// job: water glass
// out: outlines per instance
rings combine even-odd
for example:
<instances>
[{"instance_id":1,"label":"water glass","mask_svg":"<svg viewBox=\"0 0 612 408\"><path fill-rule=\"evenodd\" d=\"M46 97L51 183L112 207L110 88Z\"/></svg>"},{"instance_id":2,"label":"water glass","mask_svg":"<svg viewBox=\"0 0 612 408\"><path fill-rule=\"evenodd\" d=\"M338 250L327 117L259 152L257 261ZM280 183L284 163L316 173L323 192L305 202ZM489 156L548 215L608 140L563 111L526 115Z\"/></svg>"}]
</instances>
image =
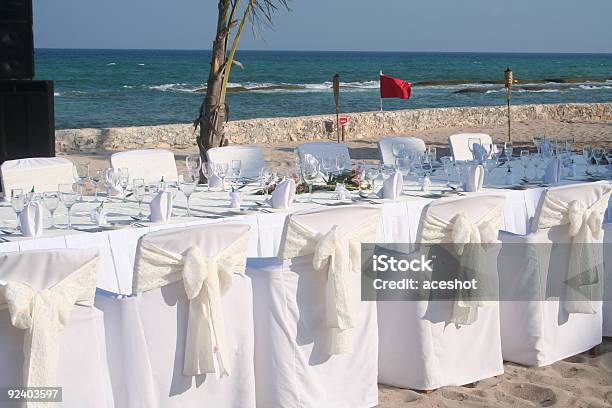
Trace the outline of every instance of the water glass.
<instances>
[{"instance_id":1,"label":"water glass","mask_svg":"<svg viewBox=\"0 0 612 408\"><path fill-rule=\"evenodd\" d=\"M134 185L134 196L138 203L139 212L137 216L140 220L144 218L144 214L142 211L142 203L145 197L146 193L146 188L144 182L144 180L140 179L136 179ZM142 183L136 183L137 180L142 180Z\"/></svg>"},{"instance_id":2,"label":"water glass","mask_svg":"<svg viewBox=\"0 0 612 408\"><path fill-rule=\"evenodd\" d=\"M180 188L186 198L187 204L187 216L191 216L190 205L190 199L191 195L195 192L197 185L196 180L195 182L195 177L184 177L180 185Z\"/></svg>"},{"instance_id":3,"label":"water glass","mask_svg":"<svg viewBox=\"0 0 612 408\"><path fill-rule=\"evenodd\" d=\"M79 189L79 201L82 202L83 200L83 191L90 177L89 164L80 164L75 166L77 174L77 181Z\"/></svg>"},{"instance_id":4,"label":"water glass","mask_svg":"<svg viewBox=\"0 0 612 408\"><path fill-rule=\"evenodd\" d=\"M76 192L78 186L71 184L60 184L58 187L58 194L62 202L68 210L68 229L70 230L72 229L71 220L71 210L73 206L78 200L78 196Z\"/></svg>"},{"instance_id":5,"label":"water glass","mask_svg":"<svg viewBox=\"0 0 612 408\"><path fill-rule=\"evenodd\" d=\"M46 192L43 196L43 202L45 206L49 212L51 216L51 228L55 228L54 218L54 214L59 204L60 199L58 193L52 192Z\"/></svg>"},{"instance_id":6,"label":"water glass","mask_svg":"<svg viewBox=\"0 0 612 408\"><path fill-rule=\"evenodd\" d=\"M24 208L25 204L26 198L22 189L11 189L11 204L12 208L15 212L17 217L17 229L19 229L19 225L20 215Z\"/></svg>"},{"instance_id":7,"label":"water glass","mask_svg":"<svg viewBox=\"0 0 612 408\"><path fill-rule=\"evenodd\" d=\"M98 187L100 183L103 179L103 171L101 170L95 170L92 172L90 172L90 180L92 185L94 189L94 202L98 202Z\"/></svg>"},{"instance_id":8,"label":"water glass","mask_svg":"<svg viewBox=\"0 0 612 408\"><path fill-rule=\"evenodd\" d=\"M241 175L242 168L242 164L241 160L232 160L231 163L231 176L235 186L237 186L238 183Z\"/></svg>"},{"instance_id":9,"label":"water glass","mask_svg":"<svg viewBox=\"0 0 612 408\"><path fill-rule=\"evenodd\" d=\"M201 155L197 154L195 155L190 155L186 156L186 166L188 170L188 171L194 178L197 177L202 167L202 160Z\"/></svg>"},{"instance_id":10,"label":"water glass","mask_svg":"<svg viewBox=\"0 0 612 408\"><path fill-rule=\"evenodd\" d=\"M226 191L225 188L225 179L229 170L229 164L227 163L213 163L212 166L214 174L222 180L222 191Z\"/></svg>"},{"instance_id":11,"label":"water glass","mask_svg":"<svg viewBox=\"0 0 612 408\"><path fill-rule=\"evenodd\" d=\"M314 162L315 163L305 163L302 169L304 180L307 184L309 188L309 201L312 202L313 200L313 185L319 175L319 168L318 163Z\"/></svg>"},{"instance_id":12,"label":"water glass","mask_svg":"<svg viewBox=\"0 0 612 408\"><path fill-rule=\"evenodd\" d=\"M525 180L529 181L528 175L527 175L529 163L530 163L530 154L529 150L521 150L520 153L520 161L524 168L524 176Z\"/></svg>"}]
</instances>

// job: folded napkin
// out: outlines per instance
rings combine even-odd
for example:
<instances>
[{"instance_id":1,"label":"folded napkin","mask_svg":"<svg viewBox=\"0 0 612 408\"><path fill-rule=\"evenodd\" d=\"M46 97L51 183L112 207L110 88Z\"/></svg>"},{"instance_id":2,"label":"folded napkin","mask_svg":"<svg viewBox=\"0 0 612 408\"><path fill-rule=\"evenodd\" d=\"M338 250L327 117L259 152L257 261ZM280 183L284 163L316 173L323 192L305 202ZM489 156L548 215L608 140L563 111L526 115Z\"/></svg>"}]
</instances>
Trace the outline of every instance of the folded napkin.
<instances>
[{"instance_id":1,"label":"folded napkin","mask_svg":"<svg viewBox=\"0 0 612 408\"><path fill-rule=\"evenodd\" d=\"M19 218L20 220L21 229L23 236L30 237L34 237L42 235L43 231L43 225L44 215L42 202L34 201L30 201L25 207L21 213Z\"/></svg>"},{"instance_id":2,"label":"folded napkin","mask_svg":"<svg viewBox=\"0 0 612 408\"><path fill-rule=\"evenodd\" d=\"M394 199L398 199L403 189L403 178L401 173L398 171L383 181L383 186L376 195L381 198Z\"/></svg>"},{"instance_id":3,"label":"folded napkin","mask_svg":"<svg viewBox=\"0 0 612 408\"><path fill-rule=\"evenodd\" d=\"M209 163L208 165L207 163L208 169L208 174L209 176L207 177L208 181L208 187L212 189L219 188L221 188L222 184L222 179L219 177L213 172Z\"/></svg>"},{"instance_id":4,"label":"folded napkin","mask_svg":"<svg viewBox=\"0 0 612 408\"><path fill-rule=\"evenodd\" d=\"M333 197L338 200L351 200L352 196L351 192L347 189L345 185L341 183L336 183L336 186Z\"/></svg>"},{"instance_id":5,"label":"folded napkin","mask_svg":"<svg viewBox=\"0 0 612 408\"><path fill-rule=\"evenodd\" d=\"M473 158L475 162L481 163L487 159L488 155L488 153L486 149L480 144L474 144L472 148L473 150Z\"/></svg>"},{"instance_id":6,"label":"folded napkin","mask_svg":"<svg viewBox=\"0 0 612 408\"><path fill-rule=\"evenodd\" d=\"M477 192L481 190L483 185L485 171L482 165L471 166L465 176L464 187L465 192Z\"/></svg>"},{"instance_id":7,"label":"folded napkin","mask_svg":"<svg viewBox=\"0 0 612 408\"><path fill-rule=\"evenodd\" d=\"M296 182L292 179L285 179L278 184L273 192L269 201L272 208L281 209L285 209L291 207L294 199L296 187Z\"/></svg>"},{"instance_id":8,"label":"folded napkin","mask_svg":"<svg viewBox=\"0 0 612 408\"><path fill-rule=\"evenodd\" d=\"M172 212L173 206L173 202L172 193L169 191L162 191L157 194L152 200L150 204L150 212L151 210L150 219L153 222L166 222L170 219Z\"/></svg>"},{"instance_id":9,"label":"folded napkin","mask_svg":"<svg viewBox=\"0 0 612 408\"><path fill-rule=\"evenodd\" d=\"M106 218L108 214L108 211L101 206L100 206L90 211L90 218L92 222L93 222L98 226L102 226L107 224L107 220Z\"/></svg>"},{"instance_id":10,"label":"folded napkin","mask_svg":"<svg viewBox=\"0 0 612 408\"><path fill-rule=\"evenodd\" d=\"M105 171L105 185L107 192L108 196L119 196L123 194L123 189L120 184L119 175L115 173L114 169L110 168Z\"/></svg>"},{"instance_id":11,"label":"folded napkin","mask_svg":"<svg viewBox=\"0 0 612 408\"><path fill-rule=\"evenodd\" d=\"M562 172L562 164L560 158L555 158L549 163L545 171L543 179L543 184L557 184L561 180Z\"/></svg>"}]
</instances>

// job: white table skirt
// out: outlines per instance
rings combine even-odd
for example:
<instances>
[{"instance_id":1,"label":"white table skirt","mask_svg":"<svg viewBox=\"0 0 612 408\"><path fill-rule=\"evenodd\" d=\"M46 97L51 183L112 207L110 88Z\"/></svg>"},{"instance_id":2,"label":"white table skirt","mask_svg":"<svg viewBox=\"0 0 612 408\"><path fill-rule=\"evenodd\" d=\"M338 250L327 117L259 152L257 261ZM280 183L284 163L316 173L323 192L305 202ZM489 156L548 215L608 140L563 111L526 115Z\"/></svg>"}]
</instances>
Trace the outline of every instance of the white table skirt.
<instances>
[{"instance_id":1,"label":"white table skirt","mask_svg":"<svg viewBox=\"0 0 612 408\"><path fill-rule=\"evenodd\" d=\"M103 264L97 287L111 292L123 294L131 294L132 275L136 246L140 237L150 231L217 222L233 222L250 223L253 232L248 257L272 257L277 255L285 218L289 213L336 202L330 192L315 192L314 203L308 202L308 194L300 195L290 210L279 210L269 209L270 213L262 211L254 202L263 202L263 196L254 194L258 188L249 186L243 189L243 206L250 208L241 212L229 209L229 192L208 192L205 187L199 187L191 200L192 213L198 216L186 217L185 197L179 192L176 198L173 218L167 224L155 224L143 221L141 226L129 226L119 229L96 232L68 231L64 229L45 229L43 237L25 238L18 235L0 234L0 237L10 241L0 243L0 252L20 251L36 249L79 248L96 247L100 250ZM385 242L415 242L419 222L423 208L433 200L423 196L414 180L405 185L404 194L397 201L377 200L383 211L383 236ZM534 216L543 188L521 190L486 188L481 192L464 194L504 194L507 198L502 229L507 232L523 235L528 232L530 220ZM104 205L109 213L109 219L126 223L135 223L131 217L138 214L137 204L130 198L126 204L115 198ZM94 227L89 218L89 212L96 206L91 197L85 197L86 202L77 204L73 207L72 226L80 230ZM5 229L16 226L16 217L9 204L0 205L0 226ZM65 209L60 205L55 215L56 224L64 228L67 221ZM439 181L432 184L431 192L439 192L445 184ZM146 202L142 207L148 214L148 208Z\"/></svg>"}]
</instances>

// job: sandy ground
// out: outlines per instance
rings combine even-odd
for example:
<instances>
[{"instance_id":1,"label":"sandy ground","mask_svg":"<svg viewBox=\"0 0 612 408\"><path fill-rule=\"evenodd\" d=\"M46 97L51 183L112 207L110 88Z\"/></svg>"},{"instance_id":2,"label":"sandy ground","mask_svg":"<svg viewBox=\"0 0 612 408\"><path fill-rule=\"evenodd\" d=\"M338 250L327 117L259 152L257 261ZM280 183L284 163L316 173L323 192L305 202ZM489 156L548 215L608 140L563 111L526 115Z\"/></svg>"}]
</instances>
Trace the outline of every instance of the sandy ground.
<instances>
[{"instance_id":1,"label":"sandy ground","mask_svg":"<svg viewBox=\"0 0 612 408\"><path fill-rule=\"evenodd\" d=\"M602 147L612 147L612 121L584 122L567 122L546 120L542 121L516 122L512 126L512 136L514 144L518 147L527 146L533 150L532 136L543 135L560 140L575 140L575 149L581 149L584 144ZM447 140L449 135L456 133L471 132L482 132L490 134L496 143L503 143L507 138L507 126L492 128L450 128L434 129L411 134L425 140L426 144L438 147L438 157L449 154ZM266 144L258 144L263 150L269 165L279 171L283 171L294 166L294 150L299 142L288 142L283 144L272 145ZM347 140L351 158L368 162L374 162L378 159L377 144L377 138L370 139ZM58 154L78 163L90 163L91 168L104 169L109 166L108 158L114 151L91 154ZM176 150L174 151L179 171L185 171L184 159L186 155L198 153L195 145L193 148Z\"/></svg>"},{"instance_id":2,"label":"sandy ground","mask_svg":"<svg viewBox=\"0 0 612 408\"><path fill-rule=\"evenodd\" d=\"M543 368L528 368L510 363L505 363L505 374L498 377L484 380L472 387L444 387L429 394L383 386L379 387L380 407L546 407L583 407L595 408L612 406L612 339L607 338L601 346L599 355L595 356L584 353ZM515 145L533 148L532 137L544 134L560 140L573 139L575 148L580 150L585 143L602 147L612 147L612 121L587 122L531 121L513 123L513 138ZM437 146L439 156L448 155L447 139L450 134L464 132L482 132L490 134L495 142L502 143L507 138L506 127L492 128L450 128L429 130L413 134L424 139L427 144ZM259 145L263 150L270 166L278 171L285 171L294 166L294 149L298 143L287 143L280 145ZM376 139L347 141L352 159L373 163L378 159ZM90 163L91 168L104 169L108 167L108 157L114 152L102 152L97 154L62 155L77 163ZM179 171L185 171L184 156L196 153L196 147L175 151Z\"/></svg>"}]
</instances>

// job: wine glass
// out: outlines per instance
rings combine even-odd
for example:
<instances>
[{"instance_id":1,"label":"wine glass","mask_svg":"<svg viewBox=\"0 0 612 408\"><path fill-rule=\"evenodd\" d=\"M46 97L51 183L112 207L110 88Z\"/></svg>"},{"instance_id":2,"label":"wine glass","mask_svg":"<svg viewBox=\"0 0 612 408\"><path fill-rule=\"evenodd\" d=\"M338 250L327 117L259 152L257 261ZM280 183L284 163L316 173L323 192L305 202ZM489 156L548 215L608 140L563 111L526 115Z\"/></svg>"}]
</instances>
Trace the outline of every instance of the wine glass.
<instances>
[{"instance_id":1,"label":"wine glass","mask_svg":"<svg viewBox=\"0 0 612 408\"><path fill-rule=\"evenodd\" d=\"M79 193L79 202L83 202L83 191L89 178L89 164L79 164L75 166L77 175L77 181Z\"/></svg>"},{"instance_id":2,"label":"wine glass","mask_svg":"<svg viewBox=\"0 0 612 408\"><path fill-rule=\"evenodd\" d=\"M303 163L302 171L304 180L307 184L309 188L309 202L313 202L313 185L319 175L319 163L315 161L311 162Z\"/></svg>"},{"instance_id":3,"label":"wine glass","mask_svg":"<svg viewBox=\"0 0 612 408\"><path fill-rule=\"evenodd\" d=\"M217 177L221 178L222 182L222 191L226 191L225 188L225 179L227 175L229 168L229 164L227 163L214 163L213 166L213 170L215 174Z\"/></svg>"},{"instance_id":4,"label":"wine glass","mask_svg":"<svg viewBox=\"0 0 612 408\"><path fill-rule=\"evenodd\" d=\"M199 172L202 167L202 159L201 157L198 153L197 155L190 155L186 156L186 166L188 170L188 171L194 178L198 176Z\"/></svg>"},{"instance_id":5,"label":"wine glass","mask_svg":"<svg viewBox=\"0 0 612 408\"><path fill-rule=\"evenodd\" d=\"M203 174L206 179L206 181L207 191L210 192L210 179L214 174L213 170L212 169L212 163L204 162L201 167L202 174Z\"/></svg>"},{"instance_id":6,"label":"wine glass","mask_svg":"<svg viewBox=\"0 0 612 408\"><path fill-rule=\"evenodd\" d=\"M126 200L127 192L127 188L129 184L129 169L125 167L122 167L118 169L118 175L119 183L122 189L123 197L123 201L125 204Z\"/></svg>"},{"instance_id":7,"label":"wine glass","mask_svg":"<svg viewBox=\"0 0 612 408\"><path fill-rule=\"evenodd\" d=\"M71 210L73 206L77 201L78 197L75 186L74 184L60 184L58 187L58 194L62 202L68 210L68 229L70 230L72 229L71 218Z\"/></svg>"},{"instance_id":8,"label":"wine glass","mask_svg":"<svg viewBox=\"0 0 612 408\"><path fill-rule=\"evenodd\" d=\"M59 204L60 199L58 193L52 192L47 192L43 194L43 202L45 206L50 213L51 217L51 224L50 228L55 228L54 216L54 212L55 212Z\"/></svg>"},{"instance_id":9,"label":"wine glass","mask_svg":"<svg viewBox=\"0 0 612 408\"><path fill-rule=\"evenodd\" d=\"M592 148L587 145L583 147L583 152L582 156L586 166L586 173L589 174L589 170L591 162L592 156Z\"/></svg>"},{"instance_id":10,"label":"wine glass","mask_svg":"<svg viewBox=\"0 0 612 408\"><path fill-rule=\"evenodd\" d=\"M95 170L92 172L90 172L90 179L91 183L94 188L94 202L98 202L98 187L100 183L103 179L103 171L101 170Z\"/></svg>"},{"instance_id":11,"label":"wine glass","mask_svg":"<svg viewBox=\"0 0 612 408\"><path fill-rule=\"evenodd\" d=\"M196 181L195 176L191 175L190 176L184 177L182 182L180 184L180 188L186 198L187 202L187 216L191 216L190 207L190 199L191 195L195 192L197 184Z\"/></svg>"},{"instance_id":12,"label":"wine glass","mask_svg":"<svg viewBox=\"0 0 612 408\"><path fill-rule=\"evenodd\" d=\"M440 160L442 164L444 173L446 177L446 182L447 188L451 186L450 176L452 164L452 158L448 156L444 156L440 158Z\"/></svg>"},{"instance_id":13,"label":"wine glass","mask_svg":"<svg viewBox=\"0 0 612 408\"><path fill-rule=\"evenodd\" d=\"M271 172L268 168L265 167L260 170L260 185L263 187L264 191L264 200L266 203L268 199L268 195L269 185L271 182L272 173Z\"/></svg>"},{"instance_id":14,"label":"wine glass","mask_svg":"<svg viewBox=\"0 0 612 408\"><path fill-rule=\"evenodd\" d=\"M234 184L236 187L238 183L241 175L242 169L242 161L240 160L232 160L231 163L231 176Z\"/></svg>"},{"instance_id":15,"label":"wine glass","mask_svg":"<svg viewBox=\"0 0 612 408\"><path fill-rule=\"evenodd\" d=\"M16 230L19 230L20 220L20 215L24 209L25 203L26 198L22 189L11 189L11 204L12 208L15 212L17 217L17 225Z\"/></svg>"},{"instance_id":16,"label":"wine glass","mask_svg":"<svg viewBox=\"0 0 612 408\"><path fill-rule=\"evenodd\" d=\"M600 169L599 167L601 163L601 161L603 157L603 149L599 148L594 148L596 149L592 149L592 156L595 161L596 166L596 170L595 173L598 174L600 173Z\"/></svg>"},{"instance_id":17,"label":"wine glass","mask_svg":"<svg viewBox=\"0 0 612 408\"><path fill-rule=\"evenodd\" d=\"M528 174L528 168L530 161L530 154L529 150L521 150L520 153L520 161L524 168L524 176L525 180L529 181Z\"/></svg>"},{"instance_id":18,"label":"wine glass","mask_svg":"<svg viewBox=\"0 0 612 408\"><path fill-rule=\"evenodd\" d=\"M138 203L139 212L137 216L140 220L144 218L144 214L142 211L142 203L146 195L146 187L143 179L142 179L138 179L134 180L134 196ZM139 183L136 183L137 180L141 181L142 181L142 183L138 182Z\"/></svg>"}]
</instances>

